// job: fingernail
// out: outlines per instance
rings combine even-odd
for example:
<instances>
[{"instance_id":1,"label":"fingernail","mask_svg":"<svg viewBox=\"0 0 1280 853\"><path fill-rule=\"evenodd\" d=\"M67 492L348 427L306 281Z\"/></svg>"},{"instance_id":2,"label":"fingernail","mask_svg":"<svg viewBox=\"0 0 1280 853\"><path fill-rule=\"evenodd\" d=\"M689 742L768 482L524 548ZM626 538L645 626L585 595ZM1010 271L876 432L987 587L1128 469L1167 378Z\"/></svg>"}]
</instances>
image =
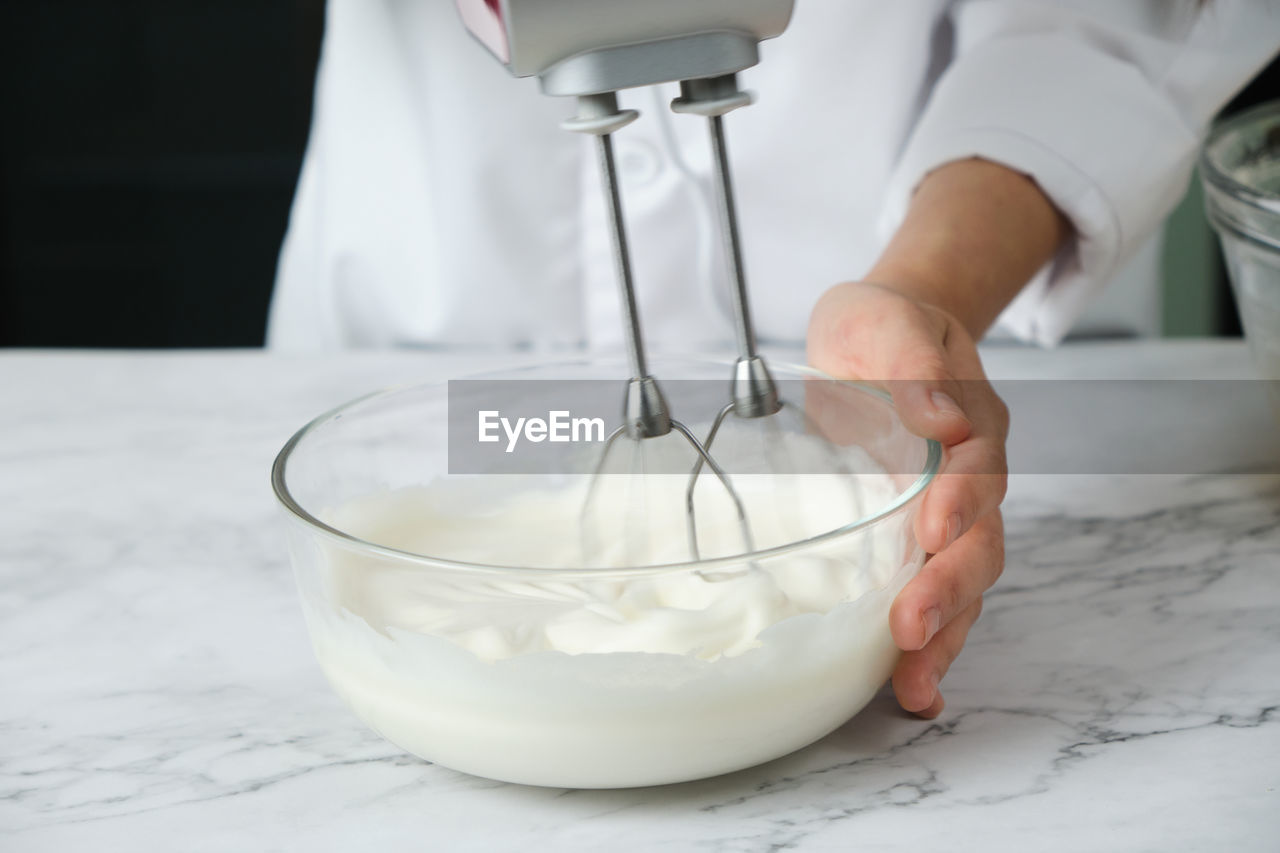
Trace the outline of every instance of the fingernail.
<instances>
[{"instance_id":1,"label":"fingernail","mask_svg":"<svg viewBox=\"0 0 1280 853\"><path fill-rule=\"evenodd\" d=\"M967 421L968 419L961 408L951 396L941 391L933 391L930 395L930 399L937 411L939 412L953 415Z\"/></svg>"},{"instance_id":2,"label":"fingernail","mask_svg":"<svg viewBox=\"0 0 1280 853\"><path fill-rule=\"evenodd\" d=\"M940 609L936 607L930 607L923 613L924 634L925 632L924 640L922 647L928 643L940 628L942 615Z\"/></svg>"},{"instance_id":3,"label":"fingernail","mask_svg":"<svg viewBox=\"0 0 1280 853\"><path fill-rule=\"evenodd\" d=\"M940 683L941 677L939 673L935 672L930 675L930 684L933 697L936 697Z\"/></svg>"},{"instance_id":4,"label":"fingernail","mask_svg":"<svg viewBox=\"0 0 1280 853\"><path fill-rule=\"evenodd\" d=\"M960 534L963 524L961 515L957 512L953 512L948 517L946 522L945 541L945 545L949 546L957 539Z\"/></svg>"}]
</instances>

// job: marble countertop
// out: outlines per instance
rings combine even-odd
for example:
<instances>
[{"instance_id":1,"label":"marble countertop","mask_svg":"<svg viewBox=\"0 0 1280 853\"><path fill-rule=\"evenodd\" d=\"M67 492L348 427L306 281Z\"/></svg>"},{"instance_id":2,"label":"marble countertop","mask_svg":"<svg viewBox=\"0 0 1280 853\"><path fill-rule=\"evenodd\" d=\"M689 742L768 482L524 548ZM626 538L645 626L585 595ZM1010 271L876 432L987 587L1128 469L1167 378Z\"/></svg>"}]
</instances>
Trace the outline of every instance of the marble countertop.
<instances>
[{"instance_id":1,"label":"marble countertop","mask_svg":"<svg viewBox=\"0 0 1280 853\"><path fill-rule=\"evenodd\" d=\"M471 369L496 359L407 352L304 358L250 352L122 354L6 351L0 359L0 851L471 850L1189 850L1280 850L1280 478L1274 457L1276 429L1261 394L1227 406L1208 402L1217 383L1184 384L1185 412L1170 429L1199 461L1179 473L1115 473L1077 432L1060 436L1085 472L1015 475L1007 502L1008 568L946 682L947 711L931 723L902 714L886 691L838 732L790 757L721 778L658 789L574 791L525 788L472 778L408 757L366 729L327 688L310 652L267 474L273 456L290 434L315 413L373 387ZM1053 352L994 347L985 352L992 374L1009 378L1131 377L1225 379L1252 376L1240 343L1079 344ZM1152 446L1150 407L1121 403L1091 418L1124 427L1112 441L1137 460Z\"/></svg>"}]
</instances>

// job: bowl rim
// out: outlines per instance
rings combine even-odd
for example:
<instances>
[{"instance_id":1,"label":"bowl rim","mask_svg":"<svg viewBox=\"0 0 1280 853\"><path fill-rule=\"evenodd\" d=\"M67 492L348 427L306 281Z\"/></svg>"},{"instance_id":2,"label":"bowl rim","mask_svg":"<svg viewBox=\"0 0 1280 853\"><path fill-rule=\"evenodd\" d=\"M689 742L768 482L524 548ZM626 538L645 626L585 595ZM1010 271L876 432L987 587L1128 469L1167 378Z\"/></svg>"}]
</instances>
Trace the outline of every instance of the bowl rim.
<instances>
[{"instance_id":1,"label":"bowl rim","mask_svg":"<svg viewBox=\"0 0 1280 853\"><path fill-rule=\"evenodd\" d=\"M1280 98L1252 107L1215 124L1210 130L1201 148L1199 162L1204 182L1215 190L1228 194L1232 198L1266 213L1275 215L1280 212L1280 195L1261 192L1255 187L1238 181L1222 168L1211 154L1211 150L1216 144L1263 117L1273 117L1280 126Z\"/></svg>"},{"instance_id":2,"label":"bowl rim","mask_svg":"<svg viewBox=\"0 0 1280 853\"><path fill-rule=\"evenodd\" d=\"M447 385L448 379L392 385L355 398L314 417L290 437L274 459L270 480L277 499L292 520L346 547L428 569L476 575L538 577L638 577L680 571L718 571L772 559L856 534L891 516L920 496L936 477L941 467L942 447L936 440L914 436L927 445L924 466L914 481L878 512L810 537L763 549L712 558L627 567L588 566L579 568L555 568L474 563L425 555L371 542L331 526L304 509L288 489L285 471L293 451L318 428L368 402L419 388ZM770 367L782 372L792 372L845 385L882 401L895 411L890 393L862 382L838 379L814 368L770 360ZM614 358L588 356L487 370L461 378L478 379L521 371L613 362ZM678 360L706 365L731 366L733 362L716 358L667 355L655 357L654 362Z\"/></svg>"}]
</instances>

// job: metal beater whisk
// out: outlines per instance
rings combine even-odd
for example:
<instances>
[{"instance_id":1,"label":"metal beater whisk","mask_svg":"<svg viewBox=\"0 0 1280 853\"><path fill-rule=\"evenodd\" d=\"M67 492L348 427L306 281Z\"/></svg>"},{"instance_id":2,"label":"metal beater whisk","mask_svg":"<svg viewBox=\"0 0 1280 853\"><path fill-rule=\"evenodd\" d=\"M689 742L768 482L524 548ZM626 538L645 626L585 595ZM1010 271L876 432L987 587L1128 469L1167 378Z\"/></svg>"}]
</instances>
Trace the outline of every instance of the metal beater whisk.
<instances>
[{"instance_id":1,"label":"metal beater whisk","mask_svg":"<svg viewBox=\"0 0 1280 853\"><path fill-rule=\"evenodd\" d=\"M735 507L745 552L755 549L743 503L728 476L688 427L672 418L668 404L655 378L649 374L635 296L631 264L618 185L611 134L639 117L635 110L619 110L615 92L580 96L578 100L578 115L562 123L565 129L594 135L613 242L615 265L621 292L621 301L631 374L626 390L623 424L609 435L589 484L581 515L584 530L589 528L588 513L610 452L620 438L639 442L668 435L674 430L684 437L696 454L696 470L710 469L727 492ZM690 548L695 560L698 556L697 537L692 518L692 497L690 493L688 506L690 530Z\"/></svg>"},{"instance_id":2,"label":"metal beater whisk","mask_svg":"<svg viewBox=\"0 0 1280 853\"><path fill-rule=\"evenodd\" d=\"M636 118L634 110L619 111L615 93L620 90L684 80L677 109L712 116L722 200L737 283L739 345L741 356L735 369L733 405L717 420L722 423L729 410L751 419L779 413L783 407L767 368L757 354L745 296L720 120L722 114L751 100L737 89L735 74L759 63L759 42L779 36L790 22L795 0L554 0L458 0L456 5L469 32L516 77L536 76L545 95L578 97L579 111L564 127L596 136L621 288L632 373L627 392L623 426L610 436L588 493L588 506L609 451L624 436L638 448L643 441L677 431L694 447L696 460L692 484L706 468L713 472L735 505L745 549L755 550L741 496L702 443L685 426L671 418L666 401L646 365L634 295L613 158L610 135ZM690 549L696 558L698 546L691 491L687 501Z\"/></svg>"},{"instance_id":3,"label":"metal beater whisk","mask_svg":"<svg viewBox=\"0 0 1280 853\"><path fill-rule=\"evenodd\" d=\"M731 384L731 400L717 413L702 447L703 453L695 463L686 490L686 516L690 551L695 559L699 558L694 495L705 458L710 459L709 450L729 414L743 419L760 420L774 431L774 440L766 444L766 453L780 455L782 459L772 459L770 467L773 473L790 474L799 473L782 440L775 416L786 409L803 419L805 433L816 436L834 472L847 477L860 516L861 501L847 464L803 407L781 399L775 382L764 359L759 355L746 286L745 273L723 123L724 114L752 103L752 95L739 89L736 73L716 77L681 81L681 96L671 103L674 112L701 115L708 118L713 155L712 164L727 266L731 275L736 338L739 356L735 364Z\"/></svg>"}]
</instances>

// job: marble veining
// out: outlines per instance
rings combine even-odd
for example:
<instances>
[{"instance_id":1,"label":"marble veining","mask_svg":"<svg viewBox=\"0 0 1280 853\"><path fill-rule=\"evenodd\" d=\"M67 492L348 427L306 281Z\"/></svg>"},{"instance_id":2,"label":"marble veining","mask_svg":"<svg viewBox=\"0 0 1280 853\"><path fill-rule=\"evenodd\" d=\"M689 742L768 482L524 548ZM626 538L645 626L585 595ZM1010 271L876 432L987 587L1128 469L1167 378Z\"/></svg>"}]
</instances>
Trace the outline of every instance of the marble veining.
<instances>
[{"instance_id":1,"label":"marble veining","mask_svg":"<svg viewBox=\"0 0 1280 853\"><path fill-rule=\"evenodd\" d=\"M949 706L936 722L908 718L884 690L862 714L816 745L772 763L716 779L654 789L585 792L526 788L469 777L406 756L363 727L328 690L310 654L267 478L270 461L289 434L312 415L374 386L475 368L477 359L408 352L294 360L260 353L105 354L7 352L0 359L0 674L0 851L495 849L734 851L946 848L950 850L1278 850L1280 839L1280 475L1015 475L1006 504L1008 567L943 688ZM1242 346L1227 344L1078 345L1052 354L995 348L986 353L993 376L1090 376L1122 359L1134 376L1220 378L1250 375ZM1221 412L1222 430L1202 438L1228 472L1233 436L1259 437L1276 428L1261 409ZM1135 424L1133 453L1142 453L1141 411L1111 413Z\"/></svg>"}]
</instances>

